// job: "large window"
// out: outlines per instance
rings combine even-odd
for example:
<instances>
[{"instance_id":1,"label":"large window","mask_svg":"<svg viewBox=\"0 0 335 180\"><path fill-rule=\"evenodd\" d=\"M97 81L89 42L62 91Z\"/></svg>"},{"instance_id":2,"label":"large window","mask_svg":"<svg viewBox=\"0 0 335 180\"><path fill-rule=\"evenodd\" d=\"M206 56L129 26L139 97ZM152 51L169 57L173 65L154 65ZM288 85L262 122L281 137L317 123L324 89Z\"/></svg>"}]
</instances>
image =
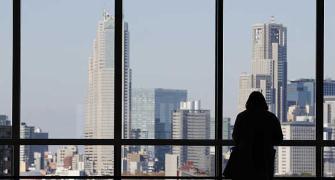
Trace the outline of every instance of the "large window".
<instances>
[{"instance_id":1,"label":"large window","mask_svg":"<svg viewBox=\"0 0 335 180\"><path fill-rule=\"evenodd\" d=\"M90 179L166 179L224 179L222 172L230 155L230 147L234 145L231 135L237 114L243 111L246 99L251 91L261 91L265 96L270 110L278 116L285 138L284 142L276 148L275 171L276 178L308 177L312 179L334 176L335 161L333 115L334 109L332 60L334 56L331 44L334 40L333 8L335 4L332 0L300 0L294 1L256 0L250 1L236 0L40 0L0 0L0 133L0 176L6 176L10 179L42 179L47 177L79 179L83 176Z\"/></svg>"},{"instance_id":2,"label":"large window","mask_svg":"<svg viewBox=\"0 0 335 180\"><path fill-rule=\"evenodd\" d=\"M226 0L224 6L224 48L225 52L224 63L224 105L223 138L231 138L234 122L238 113L244 110L247 99L252 91L261 91L265 97L270 111L276 115L280 122L285 140L315 140L315 107L316 103L315 92L315 42L316 6L313 0L282 1L262 0L245 1L241 0ZM277 150L275 176L315 176L315 147L287 147L281 146ZM229 157L229 148L224 148L224 153ZM308 161L303 161L303 157L310 157ZM304 8L296 11L304 3ZM255 119L254 125L258 124Z\"/></svg>"},{"instance_id":3,"label":"large window","mask_svg":"<svg viewBox=\"0 0 335 180\"><path fill-rule=\"evenodd\" d=\"M11 126L12 112L11 114L12 106L12 94L11 90L12 84L12 73L11 69L12 65L12 54L11 56L12 48L12 24L11 26L12 18L12 5L10 0L4 0L0 2L0 139L11 139ZM12 169L13 151L13 147L7 143L0 145L0 176L9 176L13 175Z\"/></svg>"},{"instance_id":4,"label":"large window","mask_svg":"<svg viewBox=\"0 0 335 180\"><path fill-rule=\"evenodd\" d=\"M335 40L335 36L333 32L335 32L335 22L331 19L335 19L335 14L334 9L335 3L334 1L326 0L325 3L325 22L324 37L325 35L324 44L324 62L325 66L324 75L324 81L323 83L324 87L323 92L324 96L323 101L324 99L323 106L324 110L323 117L324 135L323 139L331 142L335 140L335 95L335 71L331 68L335 66L334 60L335 58L335 53L332 48L332 44ZM331 177L335 177L335 147L328 146L323 149L324 155L324 176Z\"/></svg>"}]
</instances>

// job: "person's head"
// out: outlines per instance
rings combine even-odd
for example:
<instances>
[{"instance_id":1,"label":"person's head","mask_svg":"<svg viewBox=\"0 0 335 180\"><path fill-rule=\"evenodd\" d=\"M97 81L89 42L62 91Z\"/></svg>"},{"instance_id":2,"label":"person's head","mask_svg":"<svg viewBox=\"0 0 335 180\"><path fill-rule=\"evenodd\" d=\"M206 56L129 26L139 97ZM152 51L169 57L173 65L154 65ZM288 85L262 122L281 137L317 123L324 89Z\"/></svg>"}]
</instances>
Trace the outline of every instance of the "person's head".
<instances>
[{"instance_id":1,"label":"person's head","mask_svg":"<svg viewBox=\"0 0 335 180\"><path fill-rule=\"evenodd\" d=\"M246 109L249 110L261 109L262 110L268 110L268 106L264 97L262 93L258 91L253 91L250 95L246 103Z\"/></svg>"}]
</instances>

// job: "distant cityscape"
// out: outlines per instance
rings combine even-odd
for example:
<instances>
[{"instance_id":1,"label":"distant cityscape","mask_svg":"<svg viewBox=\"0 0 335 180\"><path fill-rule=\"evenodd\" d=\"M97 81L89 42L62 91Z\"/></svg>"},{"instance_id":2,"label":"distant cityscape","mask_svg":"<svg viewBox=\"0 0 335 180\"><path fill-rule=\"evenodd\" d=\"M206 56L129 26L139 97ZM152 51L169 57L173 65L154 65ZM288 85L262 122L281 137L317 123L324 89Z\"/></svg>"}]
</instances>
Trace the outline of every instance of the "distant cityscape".
<instances>
[{"instance_id":1,"label":"distant cityscape","mask_svg":"<svg viewBox=\"0 0 335 180\"><path fill-rule=\"evenodd\" d=\"M245 103L251 91L261 91L265 97L270 111L274 113L280 120L285 140L315 140L315 79L300 79L288 81L287 76L287 28L282 24L277 24L272 16L269 22L252 25L252 62L251 73L240 73L238 108L239 112L245 110ZM189 97L187 89L142 88L132 88L132 70L130 66L129 46L130 40L128 23L124 21L124 34L123 38L124 53L123 76L123 98L122 137L126 139L214 139L214 120L209 109L203 108L200 100L195 97ZM114 139L114 17L105 11L102 18L98 23L96 37L93 42L92 54L89 58L88 69L88 89L86 97L84 139ZM58 146L56 151L52 152L47 145L29 146L23 144L20 148L20 173L24 176L97 176L114 174L114 146L85 146L81 147L73 145ZM140 175L147 176L215 176L215 151L213 146L142 146L122 146L122 173L126 176ZM314 176L316 168L315 153L315 147L279 146L277 150L275 175L282 176ZM335 140L335 80L325 78L324 83L324 140ZM12 175L12 151L10 146L0 145L0 152L0 175ZM20 137L26 139L49 139L48 133L37 127L21 122ZM324 147L324 176L335 176L335 147ZM0 115L0 138L11 138L11 122L6 115ZM231 139L233 128L232 117L223 117L223 139ZM230 147L223 147L223 168L228 161L230 154Z\"/></svg>"}]
</instances>

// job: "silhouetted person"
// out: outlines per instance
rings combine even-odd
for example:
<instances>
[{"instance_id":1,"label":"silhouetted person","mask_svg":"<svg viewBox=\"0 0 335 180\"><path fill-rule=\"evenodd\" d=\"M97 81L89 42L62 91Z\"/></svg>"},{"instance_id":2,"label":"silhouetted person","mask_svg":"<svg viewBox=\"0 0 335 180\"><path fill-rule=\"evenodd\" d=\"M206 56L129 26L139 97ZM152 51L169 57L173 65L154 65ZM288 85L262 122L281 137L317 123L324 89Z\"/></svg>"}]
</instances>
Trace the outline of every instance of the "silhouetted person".
<instances>
[{"instance_id":1,"label":"silhouetted person","mask_svg":"<svg viewBox=\"0 0 335 180\"><path fill-rule=\"evenodd\" d=\"M254 91L250 95L246 103L246 110L238 114L235 123L233 133L233 138L235 145L240 153L237 153L239 161L238 173L238 177L232 179L244 179L270 180L273 178L274 170L274 165L275 151L273 146L278 145L282 142L283 136L279 120L274 114L268 111L268 107L264 97L261 92Z\"/></svg>"}]
</instances>

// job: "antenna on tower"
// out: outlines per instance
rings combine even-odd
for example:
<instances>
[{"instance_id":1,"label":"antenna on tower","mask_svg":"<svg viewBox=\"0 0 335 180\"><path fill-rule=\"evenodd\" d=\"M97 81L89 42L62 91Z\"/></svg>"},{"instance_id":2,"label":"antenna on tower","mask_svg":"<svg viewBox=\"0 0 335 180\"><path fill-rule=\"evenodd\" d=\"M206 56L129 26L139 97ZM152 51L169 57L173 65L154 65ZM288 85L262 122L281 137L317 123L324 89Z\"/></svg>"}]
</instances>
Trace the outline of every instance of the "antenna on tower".
<instances>
[{"instance_id":1,"label":"antenna on tower","mask_svg":"<svg viewBox=\"0 0 335 180\"><path fill-rule=\"evenodd\" d=\"M270 17L270 22L273 23L275 22L275 17L273 16Z\"/></svg>"},{"instance_id":2,"label":"antenna on tower","mask_svg":"<svg viewBox=\"0 0 335 180\"><path fill-rule=\"evenodd\" d=\"M109 14L107 10L105 8L103 11L103 15L104 19L108 18L109 16Z\"/></svg>"}]
</instances>

